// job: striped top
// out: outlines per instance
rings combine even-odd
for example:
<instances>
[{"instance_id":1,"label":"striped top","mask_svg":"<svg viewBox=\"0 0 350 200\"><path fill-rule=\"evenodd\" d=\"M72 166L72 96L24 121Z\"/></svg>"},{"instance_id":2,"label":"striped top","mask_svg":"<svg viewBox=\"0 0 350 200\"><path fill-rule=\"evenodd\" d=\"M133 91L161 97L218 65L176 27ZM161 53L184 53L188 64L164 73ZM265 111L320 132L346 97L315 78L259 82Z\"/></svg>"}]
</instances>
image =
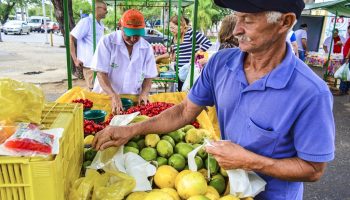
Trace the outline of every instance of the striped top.
<instances>
[{"instance_id":1,"label":"striped top","mask_svg":"<svg viewBox=\"0 0 350 200\"><path fill-rule=\"evenodd\" d=\"M191 62L192 48L192 37L193 31L192 29L188 29L184 36L184 38L183 43L180 44L179 57L179 68L186 64ZM200 49L203 51L205 51L209 49L209 48L212 44L203 34L197 31L196 36L196 47L195 52L199 51ZM175 56L176 56L177 44L173 44L173 48Z\"/></svg>"}]
</instances>

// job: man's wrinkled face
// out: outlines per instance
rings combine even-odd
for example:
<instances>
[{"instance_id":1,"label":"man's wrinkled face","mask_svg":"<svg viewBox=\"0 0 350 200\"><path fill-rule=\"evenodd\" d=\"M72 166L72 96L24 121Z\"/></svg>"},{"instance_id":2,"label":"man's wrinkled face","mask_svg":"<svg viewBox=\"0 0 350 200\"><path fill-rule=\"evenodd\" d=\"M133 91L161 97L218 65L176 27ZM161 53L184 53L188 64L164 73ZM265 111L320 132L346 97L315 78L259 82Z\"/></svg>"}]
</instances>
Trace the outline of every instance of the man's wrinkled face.
<instances>
[{"instance_id":1,"label":"man's wrinkled face","mask_svg":"<svg viewBox=\"0 0 350 200\"><path fill-rule=\"evenodd\" d=\"M132 46L135 44L139 41L141 36L127 36L124 31L122 27L121 31L122 29L122 36L124 41L127 45Z\"/></svg>"},{"instance_id":2,"label":"man's wrinkled face","mask_svg":"<svg viewBox=\"0 0 350 200\"><path fill-rule=\"evenodd\" d=\"M266 15L264 12L260 13L245 13L237 12L235 13L237 21L233 34L238 38L239 48L243 51L251 53L252 52L256 52L263 51L264 49L269 47L272 43L277 38L281 36L278 30L279 26L275 23L268 23Z\"/></svg>"}]
</instances>

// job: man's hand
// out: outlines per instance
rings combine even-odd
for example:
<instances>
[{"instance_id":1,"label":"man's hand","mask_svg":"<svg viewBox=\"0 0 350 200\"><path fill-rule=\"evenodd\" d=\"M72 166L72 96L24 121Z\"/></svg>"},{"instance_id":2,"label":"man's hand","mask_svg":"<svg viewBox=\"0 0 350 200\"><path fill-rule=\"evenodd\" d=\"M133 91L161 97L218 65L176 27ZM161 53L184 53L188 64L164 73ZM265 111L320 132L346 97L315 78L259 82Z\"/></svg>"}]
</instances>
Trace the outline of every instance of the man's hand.
<instances>
[{"instance_id":1,"label":"man's hand","mask_svg":"<svg viewBox=\"0 0 350 200\"><path fill-rule=\"evenodd\" d=\"M125 126L107 126L106 128L96 134L92 143L92 147L97 150L103 150L113 146L116 147L126 144L134 135L132 134L131 127Z\"/></svg>"},{"instance_id":2,"label":"man's hand","mask_svg":"<svg viewBox=\"0 0 350 200\"><path fill-rule=\"evenodd\" d=\"M144 105L149 103L149 101L148 94L145 94L141 93L138 98L138 105L140 105L144 104Z\"/></svg>"},{"instance_id":3,"label":"man's hand","mask_svg":"<svg viewBox=\"0 0 350 200\"><path fill-rule=\"evenodd\" d=\"M83 67L83 62L78 59L77 59L75 60L74 61L74 65L77 67Z\"/></svg>"},{"instance_id":4,"label":"man's hand","mask_svg":"<svg viewBox=\"0 0 350 200\"><path fill-rule=\"evenodd\" d=\"M342 46L342 42L340 41L339 41L335 44L341 46Z\"/></svg>"},{"instance_id":5,"label":"man's hand","mask_svg":"<svg viewBox=\"0 0 350 200\"><path fill-rule=\"evenodd\" d=\"M123 112L123 108L122 104L121 99L118 94L113 94L112 96L111 94L112 102L112 106L111 104L112 109L112 113L115 115L117 115L121 114L122 110Z\"/></svg>"},{"instance_id":6,"label":"man's hand","mask_svg":"<svg viewBox=\"0 0 350 200\"><path fill-rule=\"evenodd\" d=\"M252 152L249 151L240 146L229 141L216 141L218 142L214 142L210 143L214 146L209 146L205 147L206 152L213 155L214 157L217 161L220 166L226 170L233 169L242 169L249 170L249 163L247 162Z\"/></svg>"}]
</instances>

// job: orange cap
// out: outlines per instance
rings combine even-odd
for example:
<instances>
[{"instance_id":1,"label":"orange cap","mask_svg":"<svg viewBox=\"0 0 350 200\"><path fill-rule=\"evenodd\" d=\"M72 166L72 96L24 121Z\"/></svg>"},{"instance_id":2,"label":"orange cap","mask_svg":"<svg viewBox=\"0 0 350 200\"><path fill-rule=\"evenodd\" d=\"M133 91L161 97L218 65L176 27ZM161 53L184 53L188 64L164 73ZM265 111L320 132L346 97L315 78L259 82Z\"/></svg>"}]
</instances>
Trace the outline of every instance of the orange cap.
<instances>
[{"instance_id":1,"label":"orange cap","mask_svg":"<svg viewBox=\"0 0 350 200\"><path fill-rule=\"evenodd\" d=\"M143 14L139 11L135 9L131 9L124 12L124 13L120 21L121 26L124 28L124 32L129 36L138 35L144 35L145 22Z\"/></svg>"}]
</instances>

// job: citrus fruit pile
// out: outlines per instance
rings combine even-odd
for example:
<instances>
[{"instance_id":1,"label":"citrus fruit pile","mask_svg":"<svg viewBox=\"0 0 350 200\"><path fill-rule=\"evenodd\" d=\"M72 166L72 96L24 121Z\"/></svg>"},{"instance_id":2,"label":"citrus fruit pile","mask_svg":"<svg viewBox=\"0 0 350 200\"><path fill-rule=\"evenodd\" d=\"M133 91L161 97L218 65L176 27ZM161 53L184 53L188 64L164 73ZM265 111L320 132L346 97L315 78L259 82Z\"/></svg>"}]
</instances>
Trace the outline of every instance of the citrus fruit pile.
<instances>
[{"instance_id":1,"label":"citrus fruit pile","mask_svg":"<svg viewBox=\"0 0 350 200\"><path fill-rule=\"evenodd\" d=\"M147 161L149 161L157 167L157 171L153 178L153 190L149 192L138 192L132 193L125 199L130 200L135 200L140 199L149 200L178 200L182 199L197 200L217 200L221 199L232 200L238 200L240 199L228 194L228 180L226 171L219 166L216 160L205 152L204 148L199 150L195 158L198 171L194 172L188 169L187 157L189 153L202 144L205 138L211 138L210 132L204 129L198 129L191 125L186 126L170 133L161 135L155 134L149 134L145 136L138 136L131 139L124 147L124 153L132 152L137 154ZM142 115L135 118L132 123L140 122L149 118ZM210 173L210 179L208 179L208 169Z\"/></svg>"}]
</instances>

